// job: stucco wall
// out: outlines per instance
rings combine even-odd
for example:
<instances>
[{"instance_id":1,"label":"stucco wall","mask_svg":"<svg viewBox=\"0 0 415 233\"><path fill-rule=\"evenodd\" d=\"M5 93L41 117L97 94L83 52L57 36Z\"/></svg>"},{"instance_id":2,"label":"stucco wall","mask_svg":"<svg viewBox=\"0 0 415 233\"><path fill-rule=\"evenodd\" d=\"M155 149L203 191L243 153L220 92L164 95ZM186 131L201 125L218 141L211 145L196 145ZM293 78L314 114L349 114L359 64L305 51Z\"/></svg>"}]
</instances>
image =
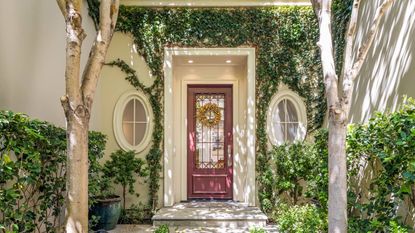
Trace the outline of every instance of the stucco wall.
<instances>
[{"instance_id":1,"label":"stucco wall","mask_svg":"<svg viewBox=\"0 0 415 233\"><path fill-rule=\"evenodd\" d=\"M104 66L98 86L98 90L100 94L96 97L94 107L94 123L97 130L107 135L108 138L104 160L108 159L110 154L120 148L115 139L113 128L113 117L115 105L122 94L130 90L135 90L135 88L124 79L126 75L117 67ZM137 54L133 41L131 36L121 33L115 33L108 51L107 58L107 62L120 58L129 64L132 68L136 70L140 80L146 85L149 86L153 83L153 78L143 58ZM136 204L140 201L146 202L148 196L147 185L142 183L139 179L136 184L136 191L140 193L139 199L132 195L127 195L127 205ZM150 149L151 143L144 150L137 155L137 158L145 159L145 156ZM121 192L121 187L117 187L120 194Z\"/></svg>"},{"instance_id":2,"label":"stucco wall","mask_svg":"<svg viewBox=\"0 0 415 233\"><path fill-rule=\"evenodd\" d=\"M25 0L27 1L3 1L0 10L0 27L2 31L0 35L0 109L26 113L31 117L48 121L60 126L65 126L64 114L59 99L64 94L65 44L65 23L62 15L55 1ZM84 17L83 26L88 36L85 40L83 45L82 64L85 64L95 32L91 17Z\"/></svg>"},{"instance_id":3,"label":"stucco wall","mask_svg":"<svg viewBox=\"0 0 415 233\"><path fill-rule=\"evenodd\" d=\"M391 8L387 11L384 18L381 22L379 32L376 36L367 58L359 75L355 80L354 91L350 116L350 121L354 123L365 122L373 115L375 111L395 110L401 102L404 95L415 97L415 5L415 1L395 1ZM356 40L355 43L355 51L357 54L357 47L362 43L372 21L377 7L384 1L382 0L375 0L371 1L362 1Z\"/></svg>"}]
</instances>

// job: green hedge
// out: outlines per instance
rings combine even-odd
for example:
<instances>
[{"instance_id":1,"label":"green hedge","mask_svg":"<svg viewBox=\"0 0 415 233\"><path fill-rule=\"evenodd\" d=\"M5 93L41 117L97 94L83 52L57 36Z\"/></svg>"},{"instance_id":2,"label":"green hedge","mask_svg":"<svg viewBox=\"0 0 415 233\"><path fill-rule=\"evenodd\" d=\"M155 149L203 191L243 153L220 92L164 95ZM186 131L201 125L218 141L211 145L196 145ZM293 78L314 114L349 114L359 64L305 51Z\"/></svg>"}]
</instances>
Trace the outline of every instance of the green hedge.
<instances>
[{"instance_id":1,"label":"green hedge","mask_svg":"<svg viewBox=\"0 0 415 233\"><path fill-rule=\"evenodd\" d=\"M0 232L58 232L60 222L59 217L63 214L65 198L64 194L66 182L65 170L66 156L66 131L49 123L36 120L30 120L26 115L7 111L0 111L0 214ZM94 180L99 168L98 159L103 157L106 141L106 136L98 132L90 132L89 139L90 180ZM89 187L90 195L95 196L97 191L96 182L90 182L91 186Z\"/></svg>"},{"instance_id":2,"label":"green hedge","mask_svg":"<svg viewBox=\"0 0 415 233\"><path fill-rule=\"evenodd\" d=\"M405 225L411 217L411 213L407 211L403 217L398 214L398 207L406 206L413 211L415 207L415 101L407 98L402 105L396 112L383 114L378 112L367 124L359 125L350 125L347 137L348 169L348 200L349 232L407 232ZM305 142L275 147L269 152L272 158L267 173L267 180L263 181L271 192L268 196L273 199L267 199L265 208L273 220L277 222L281 228L288 232L303 232L297 226L301 225L303 229L320 229L312 232L325 232L327 221L328 179L328 158L327 143L328 137L327 130L323 129L316 134L313 144ZM293 201L295 196L302 201ZM295 219L302 219L294 224Z\"/></svg>"}]
</instances>

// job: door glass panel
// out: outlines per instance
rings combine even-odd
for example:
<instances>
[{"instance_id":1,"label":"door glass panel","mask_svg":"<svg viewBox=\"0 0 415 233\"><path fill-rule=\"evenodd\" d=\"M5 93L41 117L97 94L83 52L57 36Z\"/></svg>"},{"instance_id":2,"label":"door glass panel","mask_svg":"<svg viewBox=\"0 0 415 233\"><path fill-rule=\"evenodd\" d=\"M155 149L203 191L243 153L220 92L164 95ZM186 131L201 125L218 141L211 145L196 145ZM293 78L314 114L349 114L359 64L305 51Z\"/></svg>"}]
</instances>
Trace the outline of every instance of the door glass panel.
<instances>
[{"instance_id":1,"label":"door glass panel","mask_svg":"<svg viewBox=\"0 0 415 233\"><path fill-rule=\"evenodd\" d=\"M195 163L195 167L199 169L211 169L224 168L224 114L225 98L224 94L197 94L195 104L196 111L195 118L196 143Z\"/></svg>"}]
</instances>

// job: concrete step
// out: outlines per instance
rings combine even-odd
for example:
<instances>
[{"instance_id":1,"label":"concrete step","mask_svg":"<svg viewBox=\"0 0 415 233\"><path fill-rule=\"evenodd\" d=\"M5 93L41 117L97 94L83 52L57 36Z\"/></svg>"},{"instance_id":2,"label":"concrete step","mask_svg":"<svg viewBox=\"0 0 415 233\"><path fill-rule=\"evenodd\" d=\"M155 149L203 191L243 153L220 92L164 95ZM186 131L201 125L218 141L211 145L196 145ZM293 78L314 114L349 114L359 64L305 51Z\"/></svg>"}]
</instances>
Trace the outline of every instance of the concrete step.
<instances>
[{"instance_id":1,"label":"concrete step","mask_svg":"<svg viewBox=\"0 0 415 233\"><path fill-rule=\"evenodd\" d=\"M174 227L174 226L181 227L179 226L194 227L216 227L237 228L266 227L267 217L258 207L250 207L244 204L233 202L190 202L188 203L180 203L173 206L160 209L152 218L154 226L158 226L164 224Z\"/></svg>"},{"instance_id":2,"label":"concrete step","mask_svg":"<svg viewBox=\"0 0 415 233\"><path fill-rule=\"evenodd\" d=\"M183 226L177 227L178 226L169 228L171 233L248 233L253 228L246 227L240 228L234 229L236 228L213 227L189 227ZM157 227L150 225L117 225L115 229L108 232L109 233L150 233L156 231ZM268 225L260 229L264 229L266 233L278 233L279 231L275 225Z\"/></svg>"}]
</instances>

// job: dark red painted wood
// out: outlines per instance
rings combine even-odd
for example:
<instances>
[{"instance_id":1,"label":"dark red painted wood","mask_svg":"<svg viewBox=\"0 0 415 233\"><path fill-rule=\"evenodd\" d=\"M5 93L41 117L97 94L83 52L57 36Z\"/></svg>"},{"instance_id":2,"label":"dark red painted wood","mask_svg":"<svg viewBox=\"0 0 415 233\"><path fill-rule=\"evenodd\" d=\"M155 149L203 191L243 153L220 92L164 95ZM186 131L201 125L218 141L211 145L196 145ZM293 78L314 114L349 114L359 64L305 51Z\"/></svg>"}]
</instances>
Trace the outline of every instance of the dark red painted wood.
<instances>
[{"instance_id":1,"label":"dark red painted wood","mask_svg":"<svg viewBox=\"0 0 415 233\"><path fill-rule=\"evenodd\" d=\"M187 189L188 199L232 199L233 195L232 185L233 183L233 126L233 116L232 85L188 85L187 96L187 117L188 121L187 138ZM225 164L224 168L216 169L200 169L196 167L194 159L196 150L196 140L195 136L196 124L195 118L196 112L195 98L197 94L211 94L209 93L224 94L225 98L224 119L224 156ZM228 165L228 145L230 145L230 153L231 157L229 159L230 163Z\"/></svg>"}]
</instances>

